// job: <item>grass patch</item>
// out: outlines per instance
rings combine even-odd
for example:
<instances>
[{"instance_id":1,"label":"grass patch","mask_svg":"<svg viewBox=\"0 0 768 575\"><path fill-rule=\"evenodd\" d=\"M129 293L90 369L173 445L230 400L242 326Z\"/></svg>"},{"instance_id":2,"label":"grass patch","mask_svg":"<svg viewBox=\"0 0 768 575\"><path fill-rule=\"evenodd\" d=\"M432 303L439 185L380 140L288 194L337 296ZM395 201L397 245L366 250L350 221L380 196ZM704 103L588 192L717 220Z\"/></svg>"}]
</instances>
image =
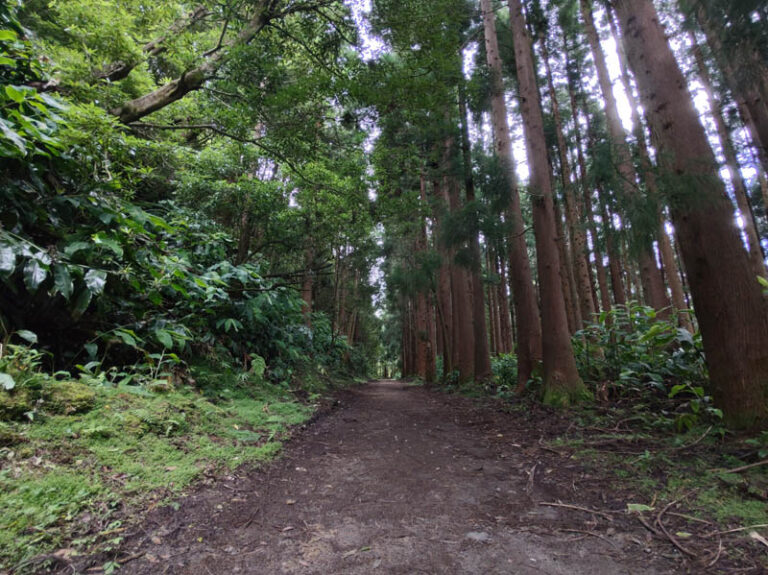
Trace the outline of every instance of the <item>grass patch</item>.
<instances>
[{"instance_id":1,"label":"grass patch","mask_svg":"<svg viewBox=\"0 0 768 575\"><path fill-rule=\"evenodd\" d=\"M180 492L203 473L230 470L244 463L266 460L277 454L290 426L306 421L313 411L312 405L300 403L288 390L208 367L194 371L199 389L185 389L156 394L139 387L93 387L88 407L78 403L77 413L57 405L56 410L38 412L33 421L0 422L0 567L32 570L32 559L65 546L93 551L96 545L117 545L119 537L105 541L100 532L112 532L119 527L119 520L131 510L161 503Z\"/></svg>"}]
</instances>

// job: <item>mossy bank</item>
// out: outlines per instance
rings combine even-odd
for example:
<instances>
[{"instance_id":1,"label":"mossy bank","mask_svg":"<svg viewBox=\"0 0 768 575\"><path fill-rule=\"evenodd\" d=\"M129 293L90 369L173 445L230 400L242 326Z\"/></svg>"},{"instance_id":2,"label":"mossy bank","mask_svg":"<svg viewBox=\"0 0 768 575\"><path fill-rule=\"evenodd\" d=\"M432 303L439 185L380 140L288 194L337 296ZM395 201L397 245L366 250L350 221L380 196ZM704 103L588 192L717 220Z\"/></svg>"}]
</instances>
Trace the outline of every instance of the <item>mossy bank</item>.
<instances>
[{"instance_id":1,"label":"mossy bank","mask_svg":"<svg viewBox=\"0 0 768 575\"><path fill-rule=\"evenodd\" d=\"M39 393L21 389L0 392L0 561L0 569L34 573L60 558L80 552L103 550L118 544L128 522L148 508L167 503L198 479L276 456L292 426L306 421L315 410L317 395L311 395L308 401L299 401L288 389L250 380L246 375L201 368L192 371L197 385L158 393L139 386L86 385L78 382L51 382Z\"/></svg>"}]
</instances>

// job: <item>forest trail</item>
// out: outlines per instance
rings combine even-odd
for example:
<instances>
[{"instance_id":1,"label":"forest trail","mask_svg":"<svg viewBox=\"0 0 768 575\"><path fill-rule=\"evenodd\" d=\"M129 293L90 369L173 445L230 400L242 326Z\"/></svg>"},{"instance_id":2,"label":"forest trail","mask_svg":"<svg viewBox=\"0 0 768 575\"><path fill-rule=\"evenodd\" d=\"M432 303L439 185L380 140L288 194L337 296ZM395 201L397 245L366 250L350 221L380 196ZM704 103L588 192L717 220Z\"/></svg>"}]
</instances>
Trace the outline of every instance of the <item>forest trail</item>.
<instances>
[{"instance_id":1,"label":"forest trail","mask_svg":"<svg viewBox=\"0 0 768 575\"><path fill-rule=\"evenodd\" d=\"M625 515L626 502L613 499L573 461L538 447L544 430L527 418L476 405L474 401L392 381L378 381L341 394L338 407L295 435L280 459L262 468L203 487L181 501L178 509L155 509L123 546L125 560L120 573L219 574L448 573L563 574L674 573L681 567L653 550L641 525ZM540 504L557 501L602 510L604 515Z\"/></svg>"}]
</instances>

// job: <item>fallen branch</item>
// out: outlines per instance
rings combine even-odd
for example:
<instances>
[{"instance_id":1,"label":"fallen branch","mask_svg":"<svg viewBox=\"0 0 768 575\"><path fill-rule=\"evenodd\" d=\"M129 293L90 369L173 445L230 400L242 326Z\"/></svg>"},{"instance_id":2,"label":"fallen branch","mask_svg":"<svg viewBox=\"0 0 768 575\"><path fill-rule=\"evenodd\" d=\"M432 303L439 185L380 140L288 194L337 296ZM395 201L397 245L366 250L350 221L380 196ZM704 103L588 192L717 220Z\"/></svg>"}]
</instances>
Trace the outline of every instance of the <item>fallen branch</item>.
<instances>
[{"instance_id":1,"label":"fallen branch","mask_svg":"<svg viewBox=\"0 0 768 575\"><path fill-rule=\"evenodd\" d=\"M727 470L711 469L710 471L714 472L725 473L737 473L768 464L768 458L754 463L742 466Z\"/></svg>"},{"instance_id":2,"label":"fallen branch","mask_svg":"<svg viewBox=\"0 0 768 575\"><path fill-rule=\"evenodd\" d=\"M556 507L564 508L588 513L604 517L605 518L610 521L613 521L613 517L609 513L569 504L548 502L539 502L539 505L545 506Z\"/></svg>"},{"instance_id":3,"label":"fallen branch","mask_svg":"<svg viewBox=\"0 0 768 575\"><path fill-rule=\"evenodd\" d=\"M656 518L656 523L660 528L664 534L676 548L686 555L693 558L698 558L698 554L686 548L667 530L662 520L663 516L671 507L689 496L693 492L689 492L681 497L668 503L658 514Z\"/></svg>"},{"instance_id":4,"label":"fallen branch","mask_svg":"<svg viewBox=\"0 0 768 575\"><path fill-rule=\"evenodd\" d=\"M768 528L768 524L759 524L738 528L730 529L728 530L715 532L705 536L707 538L717 535L719 536L722 535L734 533L746 531L753 529Z\"/></svg>"}]
</instances>

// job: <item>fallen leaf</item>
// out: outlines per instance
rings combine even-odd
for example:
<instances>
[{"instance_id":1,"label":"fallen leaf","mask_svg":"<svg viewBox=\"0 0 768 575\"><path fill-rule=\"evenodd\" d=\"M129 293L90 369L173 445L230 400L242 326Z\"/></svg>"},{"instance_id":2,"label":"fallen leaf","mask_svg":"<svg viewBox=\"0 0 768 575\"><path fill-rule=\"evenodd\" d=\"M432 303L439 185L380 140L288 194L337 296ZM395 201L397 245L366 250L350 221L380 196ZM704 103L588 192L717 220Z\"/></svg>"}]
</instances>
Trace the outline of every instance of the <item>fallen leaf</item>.
<instances>
[{"instance_id":1,"label":"fallen leaf","mask_svg":"<svg viewBox=\"0 0 768 575\"><path fill-rule=\"evenodd\" d=\"M653 507L643 504L627 503L627 513L638 513L646 511L653 511L654 509Z\"/></svg>"},{"instance_id":2,"label":"fallen leaf","mask_svg":"<svg viewBox=\"0 0 768 575\"><path fill-rule=\"evenodd\" d=\"M767 547L768 547L768 540L758 533L754 531L749 532L749 537L761 543Z\"/></svg>"},{"instance_id":3,"label":"fallen leaf","mask_svg":"<svg viewBox=\"0 0 768 575\"><path fill-rule=\"evenodd\" d=\"M296 500L292 499L287 499L286 502L287 505L294 505L296 502Z\"/></svg>"},{"instance_id":4,"label":"fallen leaf","mask_svg":"<svg viewBox=\"0 0 768 575\"><path fill-rule=\"evenodd\" d=\"M162 544L162 539L159 537L155 536L151 538L151 542L154 544L158 545Z\"/></svg>"}]
</instances>

